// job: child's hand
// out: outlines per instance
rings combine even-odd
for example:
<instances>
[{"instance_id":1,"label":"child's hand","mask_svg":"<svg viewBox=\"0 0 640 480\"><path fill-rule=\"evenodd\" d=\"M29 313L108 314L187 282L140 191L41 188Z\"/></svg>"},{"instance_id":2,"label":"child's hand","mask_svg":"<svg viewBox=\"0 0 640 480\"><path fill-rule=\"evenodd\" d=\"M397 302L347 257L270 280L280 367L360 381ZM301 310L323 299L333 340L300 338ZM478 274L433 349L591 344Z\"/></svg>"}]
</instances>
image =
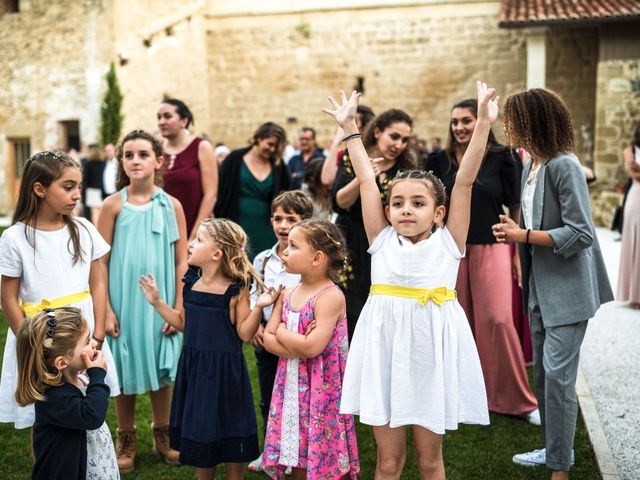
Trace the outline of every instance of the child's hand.
<instances>
[{"instance_id":1,"label":"child's hand","mask_svg":"<svg viewBox=\"0 0 640 480\"><path fill-rule=\"evenodd\" d=\"M496 121L499 109L498 106L499 96L496 96L494 100L493 98L496 92L495 88L488 88L486 83L477 81L478 111L477 119L487 121L492 124Z\"/></svg>"},{"instance_id":2,"label":"child's hand","mask_svg":"<svg viewBox=\"0 0 640 480\"><path fill-rule=\"evenodd\" d=\"M96 349L93 358L86 352L81 352L81 357L86 369L95 367L100 368L107 371L107 365L105 360L104 360L102 351Z\"/></svg>"},{"instance_id":3,"label":"child's hand","mask_svg":"<svg viewBox=\"0 0 640 480\"><path fill-rule=\"evenodd\" d=\"M160 298L158 289L156 281L153 274L149 273L147 276L143 275L139 279L139 285L145 297L150 304L155 307L160 303Z\"/></svg>"},{"instance_id":4,"label":"child's hand","mask_svg":"<svg viewBox=\"0 0 640 480\"><path fill-rule=\"evenodd\" d=\"M178 332L178 330L167 322L164 322L161 332L167 336L170 336Z\"/></svg>"},{"instance_id":5,"label":"child's hand","mask_svg":"<svg viewBox=\"0 0 640 480\"><path fill-rule=\"evenodd\" d=\"M105 334L113 338L117 338L120 334L119 323L113 310L109 307L106 315L105 322Z\"/></svg>"},{"instance_id":6,"label":"child's hand","mask_svg":"<svg viewBox=\"0 0 640 480\"><path fill-rule=\"evenodd\" d=\"M276 288L270 287L260 295L256 301L256 307L264 308L274 304L277 300L279 296L283 289L282 284Z\"/></svg>"},{"instance_id":7,"label":"child's hand","mask_svg":"<svg viewBox=\"0 0 640 480\"><path fill-rule=\"evenodd\" d=\"M334 117L339 126L342 128L345 134L349 134L357 132L357 128L355 120L359 98L361 94L354 90L348 100L347 99L344 91L340 90L340 95L342 104L340 106L330 95L328 99L334 109L323 108L322 111Z\"/></svg>"},{"instance_id":8,"label":"child's hand","mask_svg":"<svg viewBox=\"0 0 640 480\"><path fill-rule=\"evenodd\" d=\"M376 176L380 176L381 174L386 172L392 168L395 164L395 160L390 160L392 161L387 160L383 157L376 157L378 158L371 159L371 163Z\"/></svg>"},{"instance_id":9,"label":"child's hand","mask_svg":"<svg viewBox=\"0 0 640 480\"><path fill-rule=\"evenodd\" d=\"M498 243L511 243L518 242L518 236L521 231L520 227L515 223L512 219L505 215L500 215L501 223L492 226L492 232Z\"/></svg>"},{"instance_id":10,"label":"child's hand","mask_svg":"<svg viewBox=\"0 0 640 480\"><path fill-rule=\"evenodd\" d=\"M252 340L252 345L256 348L264 349L264 334L265 332L264 327L261 323L257 331Z\"/></svg>"}]
</instances>

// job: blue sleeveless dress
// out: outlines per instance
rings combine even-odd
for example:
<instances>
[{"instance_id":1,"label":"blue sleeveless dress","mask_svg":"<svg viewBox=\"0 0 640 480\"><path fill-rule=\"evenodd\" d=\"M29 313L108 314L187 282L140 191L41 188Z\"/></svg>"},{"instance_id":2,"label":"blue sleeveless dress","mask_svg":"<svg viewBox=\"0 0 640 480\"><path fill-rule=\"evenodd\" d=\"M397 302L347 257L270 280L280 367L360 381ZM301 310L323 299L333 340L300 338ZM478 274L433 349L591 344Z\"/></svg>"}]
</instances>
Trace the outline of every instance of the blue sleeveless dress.
<instances>
[{"instance_id":1,"label":"blue sleeveless dress","mask_svg":"<svg viewBox=\"0 0 640 480\"><path fill-rule=\"evenodd\" d=\"M175 304L176 281L174 248L179 236L175 211L170 197L160 188L154 192L149 203L142 205L133 205L127 202L127 187L120 191L122 202L122 209L116 220L109 266L109 290L112 307L120 324L120 335L116 338L107 337L114 359L122 393L129 395L155 391L170 384L175 378L182 334L165 335L161 330L165 322L147 301L138 287L138 280L142 274L152 273L156 278L161 298L169 305Z\"/></svg>"},{"instance_id":2,"label":"blue sleeveless dress","mask_svg":"<svg viewBox=\"0 0 640 480\"><path fill-rule=\"evenodd\" d=\"M191 269L184 277L184 292L185 324L183 349L179 361L171 408L170 427L170 446L180 452L180 463L207 469L221 463L244 463L259 457L256 419L248 369L242 349L242 342L230 318L230 299L241 291L237 284L231 284L223 295L191 290L199 278Z\"/></svg>"}]
</instances>

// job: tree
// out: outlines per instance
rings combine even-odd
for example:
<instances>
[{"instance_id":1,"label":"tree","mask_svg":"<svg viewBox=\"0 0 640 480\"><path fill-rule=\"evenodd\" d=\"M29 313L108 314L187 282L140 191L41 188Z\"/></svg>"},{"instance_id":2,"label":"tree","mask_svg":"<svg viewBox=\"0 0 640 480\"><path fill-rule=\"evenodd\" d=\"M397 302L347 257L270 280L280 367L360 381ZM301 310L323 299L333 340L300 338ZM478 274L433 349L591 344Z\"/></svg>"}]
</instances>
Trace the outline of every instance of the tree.
<instances>
[{"instance_id":1,"label":"tree","mask_svg":"<svg viewBox=\"0 0 640 480\"><path fill-rule=\"evenodd\" d=\"M116 75L114 63L112 62L109 70L106 76L107 88L101 107L101 140L103 145L110 143L115 145L119 140L123 123L123 116L121 113L121 109L123 98Z\"/></svg>"}]
</instances>

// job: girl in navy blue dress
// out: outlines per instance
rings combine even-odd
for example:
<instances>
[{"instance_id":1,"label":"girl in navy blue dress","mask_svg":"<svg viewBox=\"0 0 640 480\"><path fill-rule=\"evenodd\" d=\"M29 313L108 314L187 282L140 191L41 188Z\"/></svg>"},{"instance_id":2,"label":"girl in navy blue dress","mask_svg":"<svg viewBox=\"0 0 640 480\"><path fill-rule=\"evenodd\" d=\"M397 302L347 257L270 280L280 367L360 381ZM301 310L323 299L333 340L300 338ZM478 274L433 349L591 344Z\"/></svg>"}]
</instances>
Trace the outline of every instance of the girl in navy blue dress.
<instances>
[{"instance_id":1,"label":"girl in navy blue dress","mask_svg":"<svg viewBox=\"0 0 640 480\"><path fill-rule=\"evenodd\" d=\"M184 333L184 344L179 362L172 403L170 423L170 446L180 452L180 462L197 467L198 480L215 480L217 463L225 463L226 479L241 479L245 462L252 460L258 456L257 426L248 370L242 350L242 342L251 340L259 327L263 308L274 303L281 291L270 288L260 296L252 312L249 305L249 287L253 280L262 284L245 252L247 236L236 223L223 219L209 219L202 222L195 238L189 243L188 257L189 265L200 268L200 277L191 270L184 277L184 313L174 309L160 299L155 279L151 273L140 278L140 286L147 300L168 323Z\"/></svg>"}]
</instances>

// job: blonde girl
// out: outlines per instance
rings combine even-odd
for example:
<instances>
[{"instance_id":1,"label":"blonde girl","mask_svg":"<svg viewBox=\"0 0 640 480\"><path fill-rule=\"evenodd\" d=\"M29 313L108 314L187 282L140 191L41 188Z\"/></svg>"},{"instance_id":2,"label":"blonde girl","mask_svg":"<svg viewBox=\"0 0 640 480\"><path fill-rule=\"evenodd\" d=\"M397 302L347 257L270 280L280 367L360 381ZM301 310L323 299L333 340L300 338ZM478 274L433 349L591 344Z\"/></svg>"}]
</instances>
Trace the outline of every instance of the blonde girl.
<instances>
[{"instance_id":1,"label":"blonde girl","mask_svg":"<svg viewBox=\"0 0 640 480\"><path fill-rule=\"evenodd\" d=\"M35 461L31 476L31 480L75 480L118 479L119 475L111 436L105 421L108 406L109 388L105 382L107 366L101 351L93 348L89 326L81 314L81 310L73 307L63 307L55 309L47 309L24 321L18 335L16 347L18 360L18 382L15 398L20 406L35 404L35 423L33 429L33 448ZM84 369L88 378L85 382L80 374Z\"/></svg>"},{"instance_id":2,"label":"blonde girl","mask_svg":"<svg viewBox=\"0 0 640 480\"><path fill-rule=\"evenodd\" d=\"M389 186L388 205L382 205L374 171L357 129L355 118L359 95L354 91L349 99L341 92L342 105L329 98L334 109L325 109L343 130L360 190L365 228L370 247L372 279L370 294L356 326L344 378L341 413L360 415L360 422L373 426L377 449L376 479L401 479L407 447L407 427L411 426L420 477L441 480L445 478L442 456L442 439L446 429L456 429L459 423L488 424L487 400L481 367L469 325L454 290L460 260L464 255L470 212L471 190L483 158L490 127L497 117L497 100L492 99L496 91L478 82L478 116L472 139L464 155L452 190L448 220L445 228L436 228L445 218L446 193L443 185L431 172L411 171L398 174Z\"/></svg>"},{"instance_id":3,"label":"blonde girl","mask_svg":"<svg viewBox=\"0 0 640 480\"><path fill-rule=\"evenodd\" d=\"M186 226L184 214L180 203L157 186L158 172L163 163L162 148L158 141L147 132L136 130L126 135L119 148L118 191L104 201L97 227L112 248L111 254L103 258L109 292L107 307L107 329L122 392L115 400L116 414L118 424L116 450L121 473L133 470L136 452L135 406L137 394L150 393L152 413L153 448L168 464L178 463L178 452L168 447L168 427L171 396L170 385L174 379L181 345L181 336L157 314L141 295L136 294L139 276L152 271L158 280L160 294L165 301L180 309L182 304L181 279L186 270Z\"/></svg>"},{"instance_id":4,"label":"blonde girl","mask_svg":"<svg viewBox=\"0 0 640 480\"><path fill-rule=\"evenodd\" d=\"M262 465L265 472L272 478L282 480L287 469L292 468L293 480L312 480L349 478L355 479L360 469L353 416L339 414L344 369L348 350L345 297L336 285L337 275L343 268L346 254L344 241L337 226L329 222L309 219L296 224L290 231L282 259L288 273L301 275L301 283L284 291L275 306L264 333L264 345L267 350L280 357L271 402Z\"/></svg>"},{"instance_id":5,"label":"blonde girl","mask_svg":"<svg viewBox=\"0 0 640 480\"><path fill-rule=\"evenodd\" d=\"M109 252L109 246L89 221L71 214L81 197L82 175L78 164L63 151L45 151L34 154L25 164L18 199L11 226L2 235L0 242L1 303L3 312L9 326L5 347L0 384L0 422L13 422L16 428L32 427L34 420L34 406L20 407L14 398L17 381L15 339L26 317L32 316L46 307L74 306L79 308L90 326L93 346L103 350L105 361L111 367L105 380L114 396L119 394L118 382L109 345L104 344L106 286L101 271L100 259Z\"/></svg>"},{"instance_id":6,"label":"blonde girl","mask_svg":"<svg viewBox=\"0 0 640 480\"><path fill-rule=\"evenodd\" d=\"M184 313L167 305L160 297L154 274L140 277L140 286L149 302L168 324L184 333L184 344L178 367L171 412L170 431L171 447L180 451L180 463L196 466L199 480L213 480L216 476L216 464L225 463L226 479L241 479L244 465L258 456L257 426L248 370L242 348L243 342L250 341L257 331L265 308L273 304L280 291L272 288L259 297L253 310L249 306L249 288L253 281L261 282L246 254L247 236L238 224L227 219L210 219L202 222L189 246L188 259L190 265L199 269L200 275L189 269L184 279Z\"/></svg>"}]
</instances>

